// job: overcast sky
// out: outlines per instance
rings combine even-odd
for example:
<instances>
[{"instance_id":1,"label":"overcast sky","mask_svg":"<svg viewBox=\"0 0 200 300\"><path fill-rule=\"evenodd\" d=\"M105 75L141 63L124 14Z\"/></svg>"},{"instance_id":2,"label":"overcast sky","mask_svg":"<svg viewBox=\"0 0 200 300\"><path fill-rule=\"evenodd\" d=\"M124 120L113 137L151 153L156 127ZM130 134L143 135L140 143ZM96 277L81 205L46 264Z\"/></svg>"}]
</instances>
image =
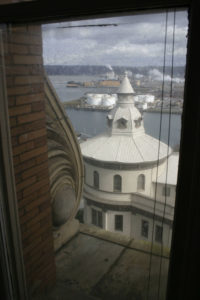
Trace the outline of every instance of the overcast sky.
<instances>
[{"instance_id":1,"label":"overcast sky","mask_svg":"<svg viewBox=\"0 0 200 300\"><path fill-rule=\"evenodd\" d=\"M84 65L102 65L142 66L159 66L163 64L166 16L165 12L157 14L137 15L123 17L119 17L81 21L66 22L46 25L43 26L43 55L45 64ZM186 47L187 40L186 39L188 23L187 15L186 11L176 12L174 65L185 65ZM171 65L172 49L173 25L174 13L168 13L166 65ZM110 26L95 26L99 24L110 24Z\"/></svg>"}]
</instances>

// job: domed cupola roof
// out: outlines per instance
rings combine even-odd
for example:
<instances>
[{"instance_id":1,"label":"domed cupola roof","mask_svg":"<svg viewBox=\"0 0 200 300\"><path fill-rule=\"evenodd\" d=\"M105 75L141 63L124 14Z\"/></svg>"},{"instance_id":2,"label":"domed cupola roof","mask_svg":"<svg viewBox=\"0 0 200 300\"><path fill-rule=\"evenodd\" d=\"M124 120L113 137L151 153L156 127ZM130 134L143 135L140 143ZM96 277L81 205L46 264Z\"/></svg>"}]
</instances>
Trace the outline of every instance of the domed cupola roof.
<instances>
[{"instance_id":1,"label":"domed cupola roof","mask_svg":"<svg viewBox=\"0 0 200 300\"><path fill-rule=\"evenodd\" d=\"M126 73L117 93L118 99L117 104L114 110L107 117L108 128L106 133L92 138L85 142L81 143L81 148L83 156L92 160L115 163L134 164L139 164L155 162L164 158L171 153L171 149L168 149L167 145L152 137L146 134L144 129L143 120L141 114L134 104L134 92Z\"/></svg>"}]
</instances>

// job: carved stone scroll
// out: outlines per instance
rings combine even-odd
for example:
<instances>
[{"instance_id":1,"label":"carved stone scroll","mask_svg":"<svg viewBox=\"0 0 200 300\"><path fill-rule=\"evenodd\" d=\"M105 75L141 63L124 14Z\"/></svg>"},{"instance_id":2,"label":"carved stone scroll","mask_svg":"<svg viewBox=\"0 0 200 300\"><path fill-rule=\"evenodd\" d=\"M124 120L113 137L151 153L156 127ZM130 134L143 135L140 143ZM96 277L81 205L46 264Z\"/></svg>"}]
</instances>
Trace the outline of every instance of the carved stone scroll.
<instances>
[{"instance_id":1,"label":"carved stone scroll","mask_svg":"<svg viewBox=\"0 0 200 300\"><path fill-rule=\"evenodd\" d=\"M60 102L56 93L52 85L46 75L45 80L46 115L48 144L49 167L50 183L50 188L52 200L52 213L53 225L57 231L61 225L70 223L75 216L79 206L82 192L83 178L83 165L81 151L74 131L70 121L66 114L61 102Z\"/></svg>"}]
</instances>

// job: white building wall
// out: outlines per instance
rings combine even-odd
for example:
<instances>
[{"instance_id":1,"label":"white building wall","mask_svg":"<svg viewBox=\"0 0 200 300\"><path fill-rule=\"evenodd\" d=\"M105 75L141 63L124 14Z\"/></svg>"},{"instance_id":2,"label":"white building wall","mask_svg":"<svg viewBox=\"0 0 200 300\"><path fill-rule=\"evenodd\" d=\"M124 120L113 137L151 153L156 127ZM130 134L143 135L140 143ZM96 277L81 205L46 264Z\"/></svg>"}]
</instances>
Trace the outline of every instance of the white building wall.
<instances>
[{"instance_id":1,"label":"white building wall","mask_svg":"<svg viewBox=\"0 0 200 300\"><path fill-rule=\"evenodd\" d=\"M93 174L96 170L99 174L99 190L101 190L107 192L113 192L113 181L114 175L120 175L122 178L122 193L133 193L138 192L147 196L151 196L153 194L152 189L152 182L153 172L155 173L154 169L136 170L116 170L106 169L90 165L87 163L85 163L86 170L86 174L85 183L92 187L93 185ZM143 190L137 190L137 184L138 176L142 174L145 176L145 189Z\"/></svg>"},{"instance_id":2,"label":"white building wall","mask_svg":"<svg viewBox=\"0 0 200 300\"><path fill-rule=\"evenodd\" d=\"M130 212L117 211L113 211L109 210L105 212L98 207L94 205L88 206L85 201L84 214L84 223L88 224L92 224L92 218L91 220L92 212L92 208L102 212L103 222L103 229L113 232L117 232L125 235L136 240L141 240L145 241L152 242L152 232L154 229L153 239L153 243L159 245L159 242L155 241L155 237L156 225L163 227L163 245L170 248L171 246L171 241L172 231L171 226L167 224L163 224L159 221L152 219L154 218L149 218L140 214L133 214ZM115 230L115 215L123 215L123 231ZM142 236L142 220L149 222L148 238ZM154 222L154 227L153 225Z\"/></svg>"},{"instance_id":3,"label":"white building wall","mask_svg":"<svg viewBox=\"0 0 200 300\"><path fill-rule=\"evenodd\" d=\"M102 229L105 229L106 231L106 215L104 211L100 208L94 205L87 205L87 203L85 199L84 212L84 222L85 224L89 224L93 225L92 222L92 209L96 209L94 210L99 211L102 213Z\"/></svg>"},{"instance_id":4,"label":"white building wall","mask_svg":"<svg viewBox=\"0 0 200 300\"><path fill-rule=\"evenodd\" d=\"M170 225L166 224L161 225L163 224L162 223L153 219L154 218L149 218L145 216L143 216L139 214L133 214L132 217L131 236L131 238L133 238L137 240L142 240L150 242L152 241L152 232L154 229L153 239L153 243L157 244L161 244L160 243L155 241L155 237L156 225L163 227L163 245L170 248L171 244L171 238L172 230ZM142 236L142 222L143 220L148 222L149 224L148 238ZM154 222L154 227L153 225Z\"/></svg>"},{"instance_id":5,"label":"white building wall","mask_svg":"<svg viewBox=\"0 0 200 300\"><path fill-rule=\"evenodd\" d=\"M115 204L119 203L119 205L125 204L128 205L132 205L151 212L152 210L151 203L155 197L155 183L151 182L164 171L166 167L165 162L157 168L155 167L151 169L141 170L114 170L97 167L85 163L86 170L85 187L86 195L88 192L92 200L106 203ZM133 215L129 212L110 211L103 212L103 228L112 232L115 232L115 215L119 214L123 215L123 231L122 233L134 239L151 241L152 237L153 223L153 219L145 217L139 214ZM157 199L160 203L157 203L156 210L163 215L162 204L161 202L165 203L165 198L162 194L162 189L165 184L157 184ZM166 247L171 245L171 226L164 224L163 227L163 243ZM122 192L116 193L113 192L113 177L118 174L122 177ZM85 201L84 214L84 222L91 225L91 209L92 207L98 210L102 210L94 206L87 206ZM140 174L145 174L145 190L137 191L137 179ZM149 222L149 228L148 239L142 236L141 233L142 220L145 220ZM172 205L174 204L175 194L175 186L170 186L171 190L170 193L170 197L167 197L167 204ZM99 189L97 190L93 188L93 174L95 170L99 173ZM171 219L173 216L173 210L166 206L166 215ZM136 194L132 199L132 193L136 193L153 198L151 199L140 197L137 199ZM155 225L159 224L159 222L155 222ZM154 241L155 243L155 236Z\"/></svg>"},{"instance_id":6,"label":"white building wall","mask_svg":"<svg viewBox=\"0 0 200 300\"><path fill-rule=\"evenodd\" d=\"M149 226L149 235L148 239L147 238L143 238L141 235L141 230L142 220L144 220L150 222L149 218L141 216L142 215L136 214L132 214L131 231L131 238L135 238L137 240L151 240L149 238L152 233L151 228L152 230L152 226Z\"/></svg>"},{"instance_id":7,"label":"white building wall","mask_svg":"<svg viewBox=\"0 0 200 300\"><path fill-rule=\"evenodd\" d=\"M131 237L131 212L115 211L107 211L106 214L106 218L107 222L106 223L106 227L105 229L112 232L118 232L123 234L129 237ZM115 230L115 215L122 215L123 217L123 231L121 231Z\"/></svg>"},{"instance_id":8,"label":"white building wall","mask_svg":"<svg viewBox=\"0 0 200 300\"><path fill-rule=\"evenodd\" d=\"M154 197L155 199L155 194L156 192L156 197L160 201L164 203L166 202L167 204L172 205L174 206L175 202L176 192L176 186L172 185L168 185L166 186L170 188L170 195L165 197L163 194L163 189L165 186L165 184L159 183L158 182L156 187L156 183L152 183L152 197Z\"/></svg>"}]
</instances>

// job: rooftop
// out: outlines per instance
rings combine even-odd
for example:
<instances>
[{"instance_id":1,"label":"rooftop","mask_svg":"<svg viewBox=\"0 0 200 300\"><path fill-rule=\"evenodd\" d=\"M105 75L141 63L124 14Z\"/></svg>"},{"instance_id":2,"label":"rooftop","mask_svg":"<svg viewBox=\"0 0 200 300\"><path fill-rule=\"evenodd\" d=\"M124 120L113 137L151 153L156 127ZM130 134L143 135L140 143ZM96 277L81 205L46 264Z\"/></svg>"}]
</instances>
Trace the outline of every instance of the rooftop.
<instances>
[{"instance_id":1,"label":"rooftop","mask_svg":"<svg viewBox=\"0 0 200 300\"><path fill-rule=\"evenodd\" d=\"M117 135L112 135L111 137L107 134L103 134L90 139L85 142L81 143L81 148L83 156L96 160L107 162L122 163L130 164L135 163L141 163L157 161L158 158L161 159L167 156L167 145L161 142L160 143L159 155L158 156L159 140L145 134L133 137L128 136L124 135L119 136Z\"/></svg>"},{"instance_id":2,"label":"rooftop","mask_svg":"<svg viewBox=\"0 0 200 300\"><path fill-rule=\"evenodd\" d=\"M37 300L76 299L110 299L146 299L148 291L148 280L149 282L149 299L156 299L159 291L160 299L165 299L165 295L167 280L169 258L169 250L163 249L163 255L161 258L161 247L156 245L151 249L150 243L144 242L136 242L116 233L108 232L93 226L89 226L81 223L79 233L63 246L56 256L57 274L57 283L55 288L47 295L37 298Z\"/></svg>"},{"instance_id":3,"label":"rooftop","mask_svg":"<svg viewBox=\"0 0 200 300\"><path fill-rule=\"evenodd\" d=\"M179 156L179 152L175 152L170 156L169 157L166 166L165 170L162 173L154 182L157 181L157 183L167 184L172 185L176 185L177 183L177 176L178 168Z\"/></svg>"}]
</instances>

